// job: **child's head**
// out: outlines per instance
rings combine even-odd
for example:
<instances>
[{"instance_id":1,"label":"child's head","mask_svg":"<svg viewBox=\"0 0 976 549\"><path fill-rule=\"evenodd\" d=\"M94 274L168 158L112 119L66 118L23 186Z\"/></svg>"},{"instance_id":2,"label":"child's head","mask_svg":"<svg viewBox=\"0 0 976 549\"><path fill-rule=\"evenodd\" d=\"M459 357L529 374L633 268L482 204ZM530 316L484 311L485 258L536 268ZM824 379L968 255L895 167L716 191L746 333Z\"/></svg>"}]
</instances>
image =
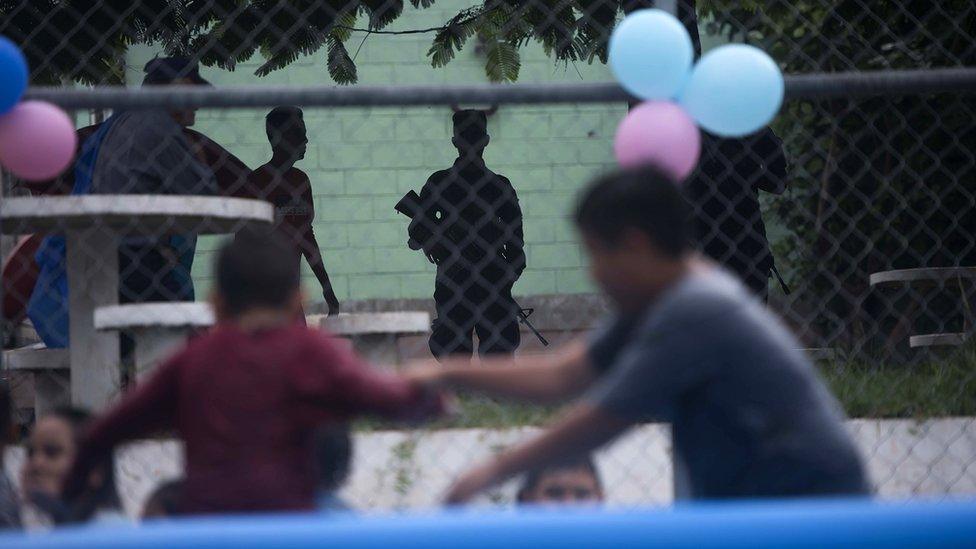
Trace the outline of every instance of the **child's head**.
<instances>
[{"instance_id":1,"label":"child's head","mask_svg":"<svg viewBox=\"0 0 976 549\"><path fill-rule=\"evenodd\" d=\"M313 454L319 479L319 490L330 492L338 490L344 485L349 474L352 450L352 440L349 425L344 423L324 426L315 433Z\"/></svg>"},{"instance_id":2,"label":"child's head","mask_svg":"<svg viewBox=\"0 0 976 549\"><path fill-rule=\"evenodd\" d=\"M266 117L266 130L268 138L273 150L276 154L294 161L304 158L308 143L306 126L303 119L303 112L299 107L285 106L279 106L270 111Z\"/></svg>"},{"instance_id":3,"label":"child's head","mask_svg":"<svg viewBox=\"0 0 976 549\"><path fill-rule=\"evenodd\" d=\"M581 194L575 213L575 221L590 257L591 273L596 282L618 306L624 309L634 306L643 306L641 299L649 291L659 289L670 281L677 266L681 265L689 251L688 207L674 181L653 167L646 167L615 172L598 179Z\"/></svg>"},{"instance_id":4,"label":"child's head","mask_svg":"<svg viewBox=\"0 0 976 549\"><path fill-rule=\"evenodd\" d=\"M54 497L59 497L62 484L70 471L77 451L82 429L89 418L89 414L81 410L70 408L59 408L40 417L31 430L26 446L27 454L22 475L23 489L25 493L39 493Z\"/></svg>"},{"instance_id":5,"label":"child's head","mask_svg":"<svg viewBox=\"0 0 976 549\"><path fill-rule=\"evenodd\" d=\"M99 508L118 508L120 505L115 483L113 460L109 458L95 467L88 478L88 490L76 500L64 502L65 508L50 505L60 500L62 487L74 463L85 428L91 415L83 410L63 406L45 414L35 422L26 445L27 457L21 475L21 489L30 499L48 510L56 522L88 520ZM62 511L66 511L66 515L60 516Z\"/></svg>"},{"instance_id":6,"label":"child's head","mask_svg":"<svg viewBox=\"0 0 976 549\"><path fill-rule=\"evenodd\" d=\"M554 505L597 503L602 502L604 497L601 482L594 463L590 457L558 464L531 472L525 478L516 496L519 504Z\"/></svg>"},{"instance_id":7,"label":"child's head","mask_svg":"<svg viewBox=\"0 0 976 549\"><path fill-rule=\"evenodd\" d=\"M142 516L142 520L173 517L179 515L179 509L184 483L183 479L175 479L160 484L150 495L147 499L143 509Z\"/></svg>"},{"instance_id":8,"label":"child's head","mask_svg":"<svg viewBox=\"0 0 976 549\"><path fill-rule=\"evenodd\" d=\"M292 315L296 314L301 306L300 277L299 265L294 253L282 239L273 233L245 230L224 244L218 253L216 264L216 286L214 296L215 309L219 320L231 320L249 312L259 310L277 312Z\"/></svg>"}]
</instances>

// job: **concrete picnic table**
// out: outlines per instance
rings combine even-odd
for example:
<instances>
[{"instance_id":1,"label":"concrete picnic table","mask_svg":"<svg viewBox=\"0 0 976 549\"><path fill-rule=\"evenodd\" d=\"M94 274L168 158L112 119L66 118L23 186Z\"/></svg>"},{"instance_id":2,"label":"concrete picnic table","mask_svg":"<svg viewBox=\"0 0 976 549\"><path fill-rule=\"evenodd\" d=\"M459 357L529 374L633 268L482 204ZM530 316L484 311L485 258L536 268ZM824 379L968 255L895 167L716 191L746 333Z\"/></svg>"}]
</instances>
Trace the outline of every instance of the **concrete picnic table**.
<instances>
[{"instance_id":1,"label":"concrete picnic table","mask_svg":"<svg viewBox=\"0 0 976 549\"><path fill-rule=\"evenodd\" d=\"M892 270L878 272L870 274L869 285L874 286L884 284L910 282L934 283L966 278L976 279L976 267L932 267L930 268L916 268Z\"/></svg>"},{"instance_id":2,"label":"concrete picnic table","mask_svg":"<svg viewBox=\"0 0 976 549\"><path fill-rule=\"evenodd\" d=\"M73 404L97 409L114 397L119 389L119 336L117 332L100 332L95 329L94 312L97 307L117 304L119 287L118 268L118 246L120 237L134 235L159 235L168 233L225 234L239 230L245 223L271 223L274 217L273 206L267 202L249 199L202 196L156 195L84 195L7 198L0 205L0 231L6 234L60 234L65 235L70 321L71 400Z\"/></svg>"},{"instance_id":3,"label":"concrete picnic table","mask_svg":"<svg viewBox=\"0 0 976 549\"><path fill-rule=\"evenodd\" d=\"M967 266L957 267L927 267L891 270L872 273L869 278L869 285L874 286L897 284L917 284L925 286L943 285L950 281L958 281L961 298L965 301L965 291L962 286L962 279L969 279L976 282L976 267ZM967 336L967 332L957 333L919 334L910 336L909 343L910 348L937 346L957 346L963 344ZM964 327L968 331L971 324L971 318L964 316Z\"/></svg>"}]
</instances>

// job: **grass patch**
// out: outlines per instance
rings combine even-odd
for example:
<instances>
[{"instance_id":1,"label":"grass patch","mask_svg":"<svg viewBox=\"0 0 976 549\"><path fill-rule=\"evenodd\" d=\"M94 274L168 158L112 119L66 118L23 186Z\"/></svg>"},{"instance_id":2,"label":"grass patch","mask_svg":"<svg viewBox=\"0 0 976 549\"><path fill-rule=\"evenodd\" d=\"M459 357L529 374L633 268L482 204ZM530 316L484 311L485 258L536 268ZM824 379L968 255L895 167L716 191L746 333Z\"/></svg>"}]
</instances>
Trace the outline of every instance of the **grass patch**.
<instances>
[{"instance_id":1,"label":"grass patch","mask_svg":"<svg viewBox=\"0 0 976 549\"><path fill-rule=\"evenodd\" d=\"M885 418L917 418L976 415L976 346L972 342L954 352L946 352L944 357L927 360L921 363L898 365L873 364L861 361L829 364L821 368L822 374L850 417Z\"/></svg>"},{"instance_id":2,"label":"grass patch","mask_svg":"<svg viewBox=\"0 0 976 549\"><path fill-rule=\"evenodd\" d=\"M971 343L954 351L943 351L944 356L913 364L894 365L856 361L840 361L820 364L819 369L834 394L840 401L850 418L924 418L954 416L976 416L976 343ZM476 428L501 428L544 425L558 412L559 407L514 403L482 396L460 395L458 416L426 425L427 429ZM357 430L397 429L398 425L372 420L363 420L356 423Z\"/></svg>"},{"instance_id":3,"label":"grass patch","mask_svg":"<svg viewBox=\"0 0 976 549\"><path fill-rule=\"evenodd\" d=\"M478 395L459 394L457 404L458 412L454 417L426 424L424 428L434 430L472 428L505 428L523 426L541 425L547 423L559 408L554 406L544 406L511 402ZM403 426L375 419L363 419L356 422L355 429L366 431L396 429Z\"/></svg>"}]
</instances>

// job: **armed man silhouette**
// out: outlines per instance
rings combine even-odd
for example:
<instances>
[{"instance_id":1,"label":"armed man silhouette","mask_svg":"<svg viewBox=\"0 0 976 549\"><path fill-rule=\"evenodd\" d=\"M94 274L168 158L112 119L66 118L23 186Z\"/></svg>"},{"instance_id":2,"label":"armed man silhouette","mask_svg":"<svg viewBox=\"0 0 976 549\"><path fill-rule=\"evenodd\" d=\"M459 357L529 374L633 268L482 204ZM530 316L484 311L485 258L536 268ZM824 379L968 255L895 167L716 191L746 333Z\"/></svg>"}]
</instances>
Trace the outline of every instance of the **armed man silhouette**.
<instances>
[{"instance_id":1,"label":"armed man silhouette","mask_svg":"<svg viewBox=\"0 0 976 549\"><path fill-rule=\"evenodd\" d=\"M411 249L422 249L432 263L437 265L434 296L437 314L429 341L430 350L437 359L454 354L470 354L474 351L473 334L478 334L478 354L513 354L520 342L518 322L521 312L512 297L512 287L525 268L522 215L516 194L509 180L486 168L483 153L489 142L486 112L475 110L459 110L453 116L454 135L452 140L459 156L450 168L432 174L418 196L411 191L396 208L412 218L408 231Z\"/></svg>"}]
</instances>

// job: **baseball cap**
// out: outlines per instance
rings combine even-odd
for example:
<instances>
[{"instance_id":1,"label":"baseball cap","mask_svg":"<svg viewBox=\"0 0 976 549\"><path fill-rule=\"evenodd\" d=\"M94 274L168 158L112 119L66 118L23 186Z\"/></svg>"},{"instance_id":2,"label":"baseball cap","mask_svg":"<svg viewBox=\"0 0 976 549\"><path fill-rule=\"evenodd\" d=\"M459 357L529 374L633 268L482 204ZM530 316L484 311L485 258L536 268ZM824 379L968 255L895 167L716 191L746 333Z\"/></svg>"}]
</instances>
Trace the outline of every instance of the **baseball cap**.
<instances>
[{"instance_id":1,"label":"baseball cap","mask_svg":"<svg viewBox=\"0 0 976 549\"><path fill-rule=\"evenodd\" d=\"M168 84L178 79L189 79L193 84L202 85L212 85L200 76L198 63L184 57L159 57L149 61L144 68L145 76L142 85L159 85Z\"/></svg>"}]
</instances>

